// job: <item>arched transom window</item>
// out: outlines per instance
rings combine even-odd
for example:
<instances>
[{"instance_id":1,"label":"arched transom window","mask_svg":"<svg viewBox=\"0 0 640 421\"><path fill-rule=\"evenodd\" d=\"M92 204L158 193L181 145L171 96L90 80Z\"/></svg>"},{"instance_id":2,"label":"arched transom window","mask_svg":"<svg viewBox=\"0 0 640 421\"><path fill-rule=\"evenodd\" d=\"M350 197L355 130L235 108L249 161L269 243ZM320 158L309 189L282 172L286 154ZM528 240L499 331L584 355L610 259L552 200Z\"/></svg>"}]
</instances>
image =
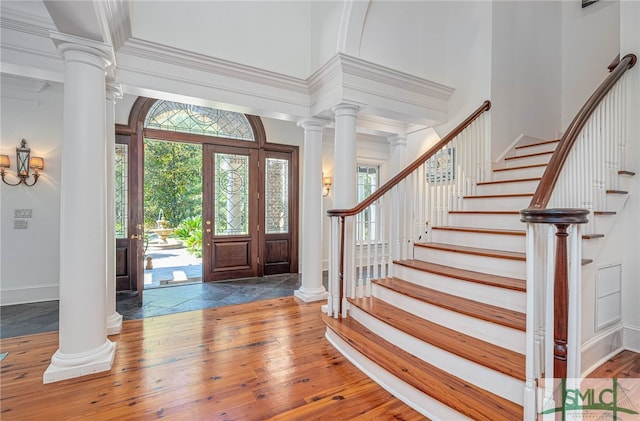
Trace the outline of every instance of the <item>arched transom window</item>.
<instances>
[{"instance_id":1,"label":"arched transom window","mask_svg":"<svg viewBox=\"0 0 640 421\"><path fill-rule=\"evenodd\" d=\"M144 127L148 128L228 138L250 141L255 141L253 130L245 114L194 105L184 104L176 102L160 100L155 103L147 114Z\"/></svg>"}]
</instances>

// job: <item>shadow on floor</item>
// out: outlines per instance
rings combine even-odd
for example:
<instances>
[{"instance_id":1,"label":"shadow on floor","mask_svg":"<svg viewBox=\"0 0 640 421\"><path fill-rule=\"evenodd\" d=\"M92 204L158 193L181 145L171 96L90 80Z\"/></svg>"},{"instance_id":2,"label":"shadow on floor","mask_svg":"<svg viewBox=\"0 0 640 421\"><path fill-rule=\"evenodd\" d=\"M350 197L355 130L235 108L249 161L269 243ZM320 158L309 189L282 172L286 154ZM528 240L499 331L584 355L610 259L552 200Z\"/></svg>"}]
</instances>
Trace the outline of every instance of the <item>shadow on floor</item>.
<instances>
[{"instance_id":1,"label":"shadow on floor","mask_svg":"<svg viewBox=\"0 0 640 421\"><path fill-rule=\"evenodd\" d=\"M293 295L293 291L300 288L300 274L283 274L256 278L248 278L230 281L171 286L145 290L143 304L140 308L137 304L137 295L129 293L117 293L116 310L123 316L124 320L138 319L207 308L213 308ZM0 338L5 338L58 330L58 300L44 302L4 306L0 307Z\"/></svg>"}]
</instances>

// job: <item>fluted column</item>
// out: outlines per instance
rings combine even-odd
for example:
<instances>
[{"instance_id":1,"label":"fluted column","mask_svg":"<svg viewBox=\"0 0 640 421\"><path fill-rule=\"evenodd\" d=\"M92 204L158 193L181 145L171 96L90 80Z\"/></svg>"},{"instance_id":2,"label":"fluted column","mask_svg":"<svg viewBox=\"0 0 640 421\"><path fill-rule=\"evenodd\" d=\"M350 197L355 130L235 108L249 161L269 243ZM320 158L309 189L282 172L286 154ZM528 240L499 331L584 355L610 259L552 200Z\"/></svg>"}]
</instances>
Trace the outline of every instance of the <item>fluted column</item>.
<instances>
[{"instance_id":1,"label":"fluted column","mask_svg":"<svg viewBox=\"0 0 640 421\"><path fill-rule=\"evenodd\" d=\"M334 181L333 185L334 209L350 209L357 203L356 186L357 182L356 165L357 113L361 107L351 104L340 104L332 109L335 121L334 168ZM344 254L344 279L349 283L354 282L353 257L350 252ZM345 218L345 235L344 240L346 245L353 244L354 239L353 230L353 218Z\"/></svg>"},{"instance_id":2,"label":"fluted column","mask_svg":"<svg viewBox=\"0 0 640 421\"><path fill-rule=\"evenodd\" d=\"M106 311L107 335L114 335L120 333L122 325L123 316L118 313L116 309L115 236L115 107L116 99L122 97L122 92L119 84L112 81L108 81L106 87L106 157L107 171L106 184L107 188L106 207L107 212L106 227Z\"/></svg>"},{"instance_id":3,"label":"fluted column","mask_svg":"<svg viewBox=\"0 0 640 421\"><path fill-rule=\"evenodd\" d=\"M115 354L115 344L107 339L105 314L106 300L106 195L106 182L107 176L105 122L105 70L110 63L107 55L93 43L81 44L58 39L57 47L64 59L65 73L62 161L61 184L60 271L59 348L51 359L51 363L44 374L44 382L48 383L104 371L110 370Z\"/></svg>"},{"instance_id":4,"label":"fluted column","mask_svg":"<svg viewBox=\"0 0 640 421\"><path fill-rule=\"evenodd\" d=\"M304 229L304 240L301 253L302 261L302 286L294 292L295 296L306 302L325 300L328 294L322 283L322 223L323 219L322 210L322 131L327 124L326 120L312 118L300 121L298 125L304 128L303 188L302 195L302 225Z\"/></svg>"}]
</instances>

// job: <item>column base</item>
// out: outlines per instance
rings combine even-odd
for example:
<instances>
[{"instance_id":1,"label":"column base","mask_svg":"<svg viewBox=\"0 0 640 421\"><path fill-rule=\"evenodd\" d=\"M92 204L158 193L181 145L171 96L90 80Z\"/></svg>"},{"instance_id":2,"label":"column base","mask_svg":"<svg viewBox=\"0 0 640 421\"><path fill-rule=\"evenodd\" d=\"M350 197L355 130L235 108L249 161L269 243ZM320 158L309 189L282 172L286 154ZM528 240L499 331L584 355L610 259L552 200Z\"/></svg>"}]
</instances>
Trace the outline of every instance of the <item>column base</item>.
<instances>
[{"instance_id":1,"label":"column base","mask_svg":"<svg viewBox=\"0 0 640 421\"><path fill-rule=\"evenodd\" d=\"M120 333L122 326L123 316L118 313L119 312L115 312L111 315L106 318L107 330L107 335L115 335Z\"/></svg>"},{"instance_id":2,"label":"column base","mask_svg":"<svg viewBox=\"0 0 640 421\"><path fill-rule=\"evenodd\" d=\"M83 376L91 374L110 370L114 361L116 349L116 343L106 340L104 344L96 349L88 352L76 354L62 354L59 349L51 359L51 363L44 373L43 378L43 383L45 384Z\"/></svg>"},{"instance_id":3,"label":"column base","mask_svg":"<svg viewBox=\"0 0 640 421\"><path fill-rule=\"evenodd\" d=\"M323 286L320 288L311 290L302 288L294 291L294 296L300 299L305 302L312 302L326 300L328 296L328 293Z\"/></svg>"}]
</instances>

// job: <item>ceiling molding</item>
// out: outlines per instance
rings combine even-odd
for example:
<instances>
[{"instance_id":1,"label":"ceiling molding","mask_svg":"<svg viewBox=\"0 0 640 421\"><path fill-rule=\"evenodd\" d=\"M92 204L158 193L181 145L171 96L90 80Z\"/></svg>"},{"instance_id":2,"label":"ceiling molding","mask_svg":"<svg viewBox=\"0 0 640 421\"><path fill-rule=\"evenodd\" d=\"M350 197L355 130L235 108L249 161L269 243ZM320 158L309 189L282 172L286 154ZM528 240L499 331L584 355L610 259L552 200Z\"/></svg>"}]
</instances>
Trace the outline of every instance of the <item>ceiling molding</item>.
<instances>
[{"instance_id":1,"label":"ceiling molding","mask_svg":"<svg viewBox=\"0 0 640 421\"><path fill-rule=\"evenodd\" d=\"M309 94L305 81L301 79L270 71L192 52L140 39L132 38L123 45L117 53L117 56L124 55L142 58L172 65L203 71L209 73L230 77L249 82L295 92L299 94Z\"/></svg>"},{"instance_id":2,"label":"ceiling molding","mask_svg":"<svg viewBox=\"0 0 640 421\"><path fill-rule=\"evenodd\" d=\"M128 40L132 37L132 33L129 0L103 0L97 3L98 12L103 23L105 40L109 40L110 43L116 51Z\"/></svg>"},{"instance_id":3,"label":"ceiling molding","mask_svg":"<svg viewBox=\"0 0 640 421\"><path fill-rule=\"evenodd\" d=\"M52 20L36 15L16 10L3 7L1 11L0 20L0 27L13 30L20 32L43 37L48 37L49 31L56 30L56 27Z\"/></svg>"}]
</instances>

